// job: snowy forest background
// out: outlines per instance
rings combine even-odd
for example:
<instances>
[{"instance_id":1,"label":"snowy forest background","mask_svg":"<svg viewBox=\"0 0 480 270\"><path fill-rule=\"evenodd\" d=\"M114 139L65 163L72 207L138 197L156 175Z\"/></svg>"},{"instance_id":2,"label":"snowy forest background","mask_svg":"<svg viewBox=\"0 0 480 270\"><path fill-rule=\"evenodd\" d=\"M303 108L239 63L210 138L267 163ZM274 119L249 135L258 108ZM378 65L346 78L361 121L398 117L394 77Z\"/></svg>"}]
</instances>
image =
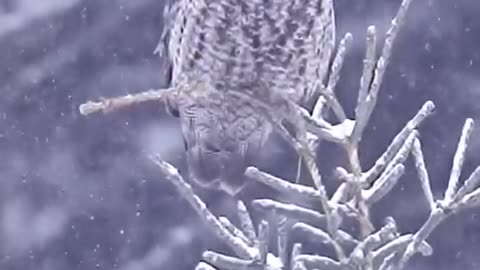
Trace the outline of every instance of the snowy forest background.
<instances>
[{"instance_id":1,"label":"snowy forest background","mask_svg":"<svg viewBox=\"0 0 480 270\"><path fill-rule=\"evenodd\" d=\"M109 1L87 0L0 0L0 269L18 270L95 269L148 270L159 269L192 269L204 249L221 249L190 208L145 156L154 151L184 169L183 144L177 122L166 115L163 108L154 104L132 108L115 114L84 117L79 114L77 106L88 100L133 93L163 86L162 60L152 54L162 30L162 0ZM480 119L480 2L472 0L415 0L408 12L407 21L400 32L374 114L363 142L361 157L363 164L370 165L394 136L429 98L436 103L436 114L425 122L420 129L427 166L431 175L434 195L444 192L452 159L465 118ZM349 108L354 108L364 49L366 26L376 24L379 35L384 33L400 4L399 0L335 0L338 39L349 30L354 36L354 46L347 58L338 89L339 99ZM415 257L408 269L480 269L480 208L458 215L442 224L428 240L435 249L432 257ZM386 215L394 216L402 232L416 231L429 212L410 160L406 173L390 195L374 209L374 220L381 222ZM273 156L262 164L270 172L292 178L295 173L295 159L285 145L271 145L266 154ZM462 180L480 163L480 133L477 127L468 150ZM199 194L216 213L225 213L235 204L222 194L199 190ZM324 151L330 151L320 162L322 168L330 168L343 162L334 148L326 146ZM279 196L258 183L256 188L243 195L247 198ZM332 170L323 171L327 178Z\"/></svg>"}]
</instances>

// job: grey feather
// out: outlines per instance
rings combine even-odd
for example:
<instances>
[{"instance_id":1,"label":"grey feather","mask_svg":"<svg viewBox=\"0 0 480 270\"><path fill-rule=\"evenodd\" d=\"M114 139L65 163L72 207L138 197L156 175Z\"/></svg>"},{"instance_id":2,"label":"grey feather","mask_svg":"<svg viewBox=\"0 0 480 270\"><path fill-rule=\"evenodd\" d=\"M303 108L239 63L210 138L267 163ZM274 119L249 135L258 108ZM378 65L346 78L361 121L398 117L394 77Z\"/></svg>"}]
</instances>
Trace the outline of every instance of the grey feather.
<instances>
[{"instance_id":1,"label":"grey feather","mask_svg":"<svg viewBox=\"0 0 480 270\"><path fill-rule=\"evenodd\" d=\"M262 96L267 91L281 94L301 105L307 104L316 93L315 85L322 83L326 75L335 40L335 26L332 0L187 0L171 1L165 9L164 33L156 51L162 54L171 61L171 84L175 86L181 82L182 78L195 79L199 77L206 79L211 90L205 98L184 98L175 105L182 125L182 129L187 147L187 154L192 178L204 186L220 188L235 194L244 185L243 172L247 164L263 145L273 128L247 103L239 100L232 92L241 92L248 93L252 96Z\"/></svg>"}]
</instances>

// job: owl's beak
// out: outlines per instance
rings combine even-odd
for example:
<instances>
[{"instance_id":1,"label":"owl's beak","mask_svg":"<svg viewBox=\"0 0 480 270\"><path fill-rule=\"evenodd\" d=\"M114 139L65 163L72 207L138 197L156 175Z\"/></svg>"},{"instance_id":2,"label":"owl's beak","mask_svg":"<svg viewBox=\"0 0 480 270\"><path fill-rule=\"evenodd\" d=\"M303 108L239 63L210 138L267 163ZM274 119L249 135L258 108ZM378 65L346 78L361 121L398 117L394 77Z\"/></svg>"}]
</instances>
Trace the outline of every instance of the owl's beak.
<instances>
[{"instance_id":1,"label":"owl's beak","mask_svg":"<svg viewBox=\"0 0 480 270\"><path fill-rule=\"evenodd\" d=\"M225 192L233 197L240 192L245 185L245 181L244 172L247 166L246 167L245 157L238 153L227 152L221 151L206 157L198 154L201 152L194 152L198 149L188 149L193 152L188 153L189 156L188 161L189 171L191 179L201 186L206 188L219 190Z\"/></svg>"}]
</instances>

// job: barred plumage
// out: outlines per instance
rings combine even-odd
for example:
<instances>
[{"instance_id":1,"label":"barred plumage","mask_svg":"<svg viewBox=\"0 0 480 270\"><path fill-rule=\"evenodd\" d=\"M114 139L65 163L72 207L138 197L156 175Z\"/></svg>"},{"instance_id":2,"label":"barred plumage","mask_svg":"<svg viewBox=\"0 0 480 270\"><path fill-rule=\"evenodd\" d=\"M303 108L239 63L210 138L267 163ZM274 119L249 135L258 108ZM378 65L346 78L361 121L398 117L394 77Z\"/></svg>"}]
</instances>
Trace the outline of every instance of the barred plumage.
<instances>
[{"instance_id":1,"label":"barred plumage","mask_svg":"<svg viewBox=\"0 0 480 270\"><path fill-rule=\"evenodd\" d=\"M191 99L185 98L179 101L172 109L180 118L187 149L188 162L192 178L205 186L220 188L234 194L244 185L243 174L248 162L252 157L249 153L256 154L273 129L251 106L232 95L232 91L249 93L254 96L265 91L281 93L300 105L305 105L310 101L315 92L314 86L323 80L327 72L330 57L334 48L335 32L333 5L332 0L179 0L170 2L165 11L165 30L157 50L166 54L171 63L171 83L174 87L185 77L191 79L200 76L207 79L211 91L207 98Z\"/></svg>"}]
</instances>

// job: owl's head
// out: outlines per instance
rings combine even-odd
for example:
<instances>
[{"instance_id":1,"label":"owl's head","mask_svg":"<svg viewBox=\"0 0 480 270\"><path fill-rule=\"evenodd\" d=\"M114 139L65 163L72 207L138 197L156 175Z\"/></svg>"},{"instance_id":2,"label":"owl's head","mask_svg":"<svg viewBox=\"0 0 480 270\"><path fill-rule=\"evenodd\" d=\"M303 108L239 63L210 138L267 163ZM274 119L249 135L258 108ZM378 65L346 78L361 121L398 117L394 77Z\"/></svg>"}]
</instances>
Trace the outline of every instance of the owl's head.
<instances>
[{"instance_id":1,"label":"owl's head","mask_svg":"<svg viewBox=\"0 0 480 270\"><path fill-rule=\"evenodd\" d=\"M245 127L236 126L238 120L235 124L219 119L214 113L206 112L204 108L183 108L179 112L176 108L169 106L170 114L178 118L181 124L182 132L190 177L197 184L205 188L209 188L223 191L233 196L237 194L243 189L246 184L246 179L244 175L245 170L255 159L255 153L263 143L260 134L246 138L240 134Z\"/></svg>"},{"instance_id":2,"label":"owl's head","mask_svg":"<svg viewBox=\"0 0 480 270\"><path fill-rule=\"evenodd\" d=\"M202 132L196 129L192 129L184 132L185 146L190 176L190 178L202 187L211 188L224 191L233 196L239 193L245 185L245 181L244 172L248 165L247 148L248 146L235 140L237 138L228 138L220 139L216 136L212 134L202 134ZM214 130L209 133L216 133Z\"/></svg>"}]
</instances>

